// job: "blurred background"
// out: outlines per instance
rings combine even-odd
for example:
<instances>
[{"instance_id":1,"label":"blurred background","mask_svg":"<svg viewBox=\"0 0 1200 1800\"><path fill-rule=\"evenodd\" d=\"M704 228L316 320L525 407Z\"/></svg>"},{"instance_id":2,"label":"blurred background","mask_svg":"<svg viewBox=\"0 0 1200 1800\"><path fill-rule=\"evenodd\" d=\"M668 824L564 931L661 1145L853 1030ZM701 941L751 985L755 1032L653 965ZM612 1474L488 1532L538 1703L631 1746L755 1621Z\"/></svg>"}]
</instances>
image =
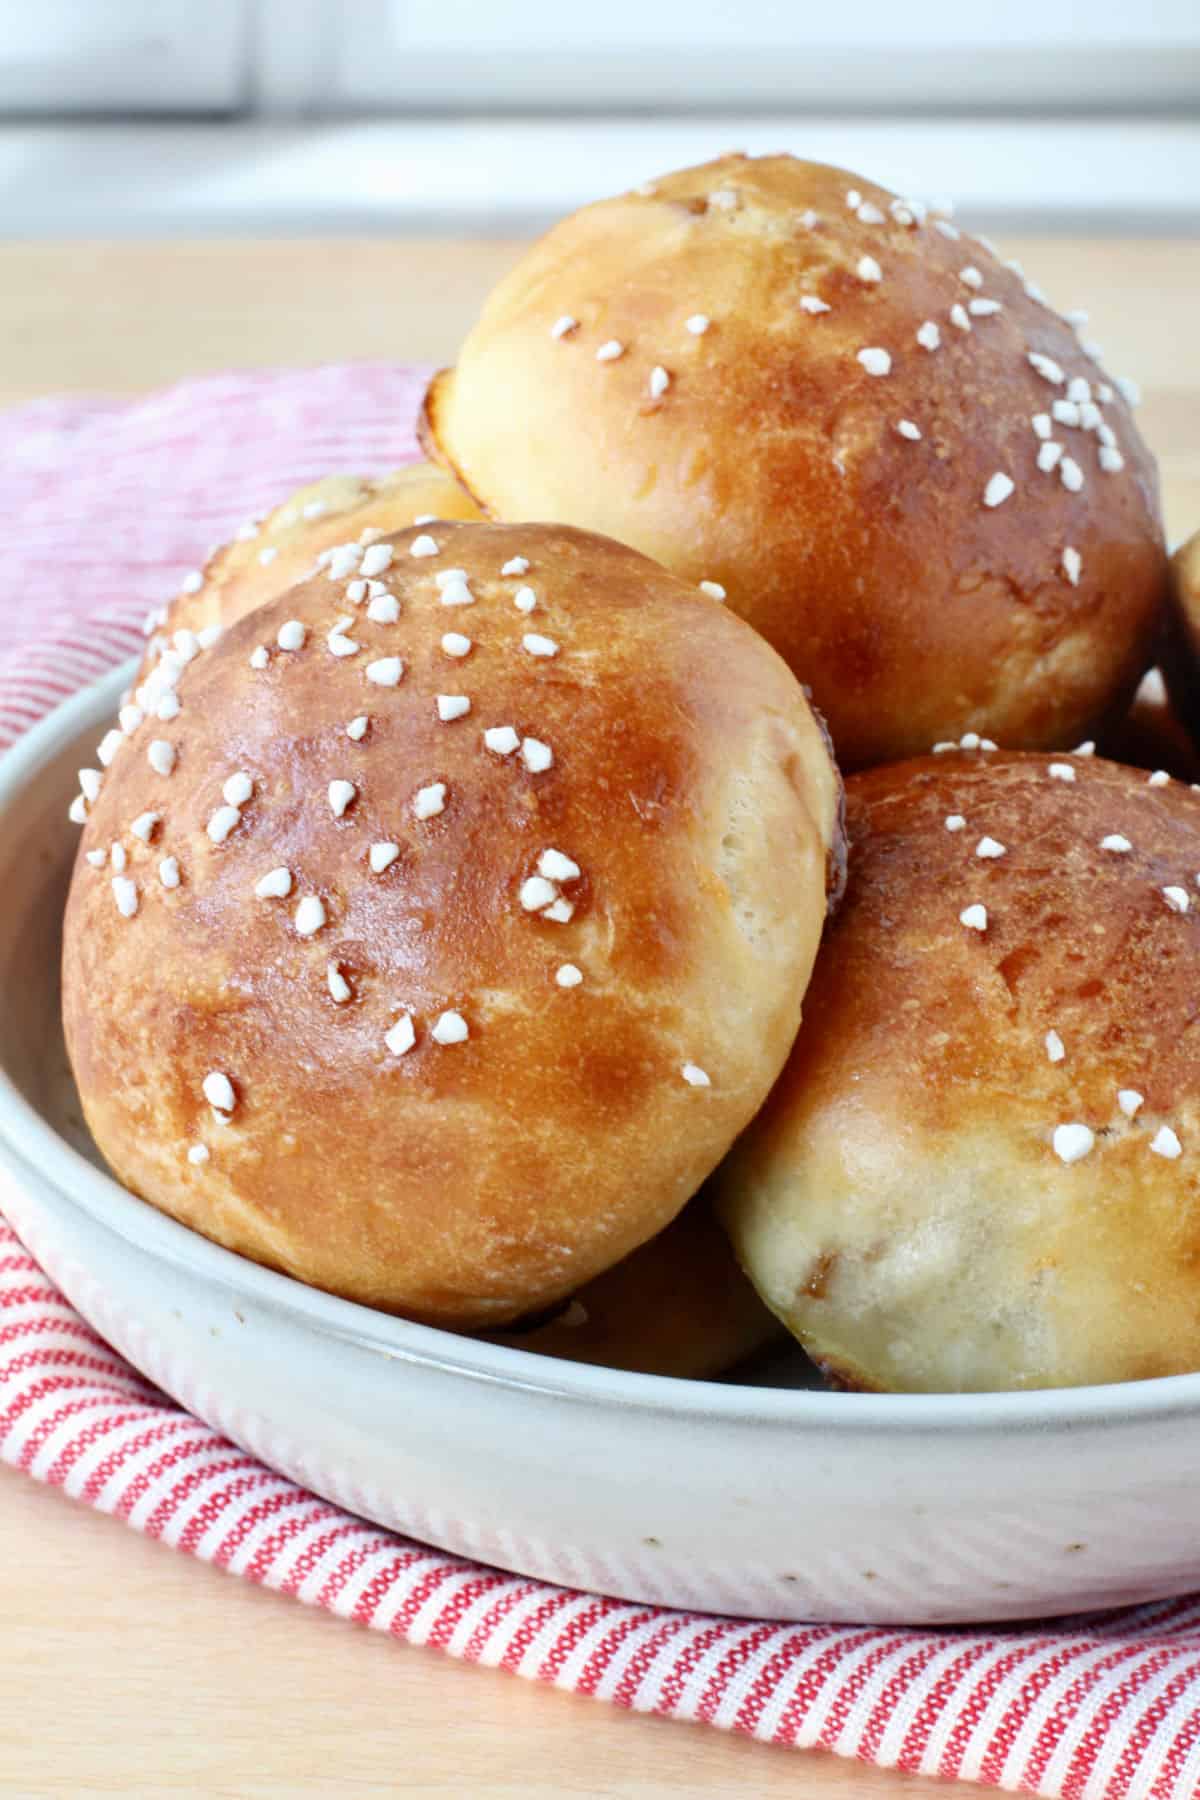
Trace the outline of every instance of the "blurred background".
<instances>
[{"instance_id":1,"label":"blurred background","mask_svg":"<svg viewBox=\"0 0 1200 1800\"><path fill-rule=\"evenodd\" d=\"M0 0L0 228L5 236L458 233L523 235L583 201L726 148L795 149L927 198L950 194L984 230L1192 233L1200 227L1200 0L1005 0L1004 6L948 0L847 0L817 7L802 0L605 0L601 6L542 0L24 0Z\"/></svg>"},{"instance_id":2,"label":"blurred background","mask_svg":"<svg viewBox=\"0 0 1200 1800\"><path fill-rule=\"evenodd\" d=\"M450 362L487 293L535 233L580 204L731 149L785 150L833 163L930 202L956 201L960 220L1020 258L1057 307L1086 309L1109 366L1144 388L1143 428L1159 455L1172 534L1200 518L1200 307L1200 0L832 0L602 0L96 0L0 0L0 407L52 394L140 394L194 375L259 367Z\"/></svg>"}]
</instances>

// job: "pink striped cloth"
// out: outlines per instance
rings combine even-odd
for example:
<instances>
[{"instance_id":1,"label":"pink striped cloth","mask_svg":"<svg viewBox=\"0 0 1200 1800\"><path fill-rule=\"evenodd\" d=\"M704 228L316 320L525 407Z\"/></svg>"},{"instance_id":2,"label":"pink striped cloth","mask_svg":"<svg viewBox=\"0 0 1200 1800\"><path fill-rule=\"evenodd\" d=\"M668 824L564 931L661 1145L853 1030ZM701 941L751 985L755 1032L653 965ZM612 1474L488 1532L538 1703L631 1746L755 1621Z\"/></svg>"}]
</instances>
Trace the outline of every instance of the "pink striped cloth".
<instances>
[{"instance_id":1,"label":"pink striped cloth","mask_svg":"<svg viewBox=\"0 0 1200 1800\"><path fill-rule=\"evenodd\" d=\"M0 1455L10 1464L190 1554L394 1636L630 1708L737 1730L783 1746L816 1746L868 1762L1068 1800L1193 1800L1200 1791L1200 1598L1118 1613L998 1630L858 1628L733 1620L642 1607L545 1585L457 1559L365 1524L273 1473L149 1386L70 1307L0 1220ZM141 642L140 621L219 538L302 483L335 469L376 473L416 454L411 423L424 376L413 368L361 365L229 375L188 383L138 402L42 401L0 418L0 513L7 529L0 578L0 749L68 693L132 652Z\"/></svg>"}]
</instances>

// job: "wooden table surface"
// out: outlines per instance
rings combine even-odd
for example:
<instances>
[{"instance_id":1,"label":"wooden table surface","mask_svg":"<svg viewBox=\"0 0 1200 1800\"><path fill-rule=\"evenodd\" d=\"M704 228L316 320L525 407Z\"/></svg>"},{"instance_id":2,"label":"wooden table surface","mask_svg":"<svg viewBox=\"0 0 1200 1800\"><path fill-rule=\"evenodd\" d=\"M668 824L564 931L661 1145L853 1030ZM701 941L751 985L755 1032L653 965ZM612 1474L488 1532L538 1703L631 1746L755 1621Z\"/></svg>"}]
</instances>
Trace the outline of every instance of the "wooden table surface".
<instances>
[{"instance_id":1,"label":"wooden table surface","mask_svg":"<svg viewBox=\"0 0 1200 1800\"><path fill-rule=\"evenodd\" d=\"M393 1643L194 1563L3 1469L0 1476L0 1795L81 1799L91 1795L280 1797L348 1794L507 1800L630 1794L644 1800L672 1797L909 1800L947 1794L945 1785L739 1741L709 1730L642 1718ZM313 240L278 242L0 244L0 405L65 390L134 392L196 372L266 363L297 364L361 357L449 360L488 287L519 250L508 242ZM1200 526L1200 243L1042 239L1008 245L1061 307L1086 306L1112 371L1136 376L1145 392L1141 426L1160 459L1169 532L1175 539Z\"/></svg>"}]
</instances>

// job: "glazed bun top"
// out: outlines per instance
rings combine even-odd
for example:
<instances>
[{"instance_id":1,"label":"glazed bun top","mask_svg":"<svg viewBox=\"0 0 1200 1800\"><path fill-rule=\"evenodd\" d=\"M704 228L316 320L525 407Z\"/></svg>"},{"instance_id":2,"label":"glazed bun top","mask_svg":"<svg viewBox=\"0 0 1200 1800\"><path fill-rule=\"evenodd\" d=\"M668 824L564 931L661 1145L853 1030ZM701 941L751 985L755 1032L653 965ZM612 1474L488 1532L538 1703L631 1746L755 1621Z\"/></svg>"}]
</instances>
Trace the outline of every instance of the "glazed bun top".
<instances>
[{"instance_id":1,"label":"glazed bun top","mask_svg":"<svg viewBox=\"0 0 1200 1800\"><path fill-rule=\"evenodd\" d=\"M1122 387L1026 277L982 240L855 175L785 156L728 157L586 208L555 226L493 291L454 368L436 378L426 399L425 441L494 517L555 517L632 543L691 582L713 581L812 687L845 768L926 752L933 742L974 730L1006 744L1040 747L1080 741L1110 710L1121 711L1144 669L1166 578L1155 472Z\"/></svg>"},{"instance_id":2,"label":"glazed bun top","mask_svg":"<svg viewBox=\"0 0 1200 1800\"><path fill-rule=\"evenodd\" d=\"M827 1369L853 1382L888 1389L1004 1389L1114 1381L1200 1369L1200 1033L1200 795L1178 783L1092 758L952 753L859 775L847 784L851 880L808 993L805 1027L773 1096L720 1173L723 1215L758 1290Z\"/></svg>"},{"instance_id":3,"label":"glazed bun top","mask_svg":"<svg viewBox=\"0 0 1200 1800\"><path fill-rule=\"evenodd\" d=\"M442 469L421 461L377 478L333 474L297 490L262 519L247 521L229 542L213 551L202 568L189 572L176 599L147 619L148 653L135 685L139 685L179 630L209 638L310 575L319 554L334 544L357 539L365 528L387 533L438 520L478 520L480 513L465 490Z\"/></svg>"},{"instance_id":4,"label":"glazed bun top","mask_svg":"<svg viewBox=\"0 0 1200 1800\"><path fill-rule=\"evenodd\" d=\"M314 577L230 627L212 647L158 667L179 704L171 721L136 724L104 772L84 772L86 830L65 921L64 1010L69 1048L90 1128L115 1171L136 1192L227 1245L330 1290L439 1324L486 1327L556 1303L669 1223L762 1103L789 1050L840 857L840 785L821 729L785 664L741 621L628 548L564 528L444 524L333 548Z\"/></svg>"}]
</instances>

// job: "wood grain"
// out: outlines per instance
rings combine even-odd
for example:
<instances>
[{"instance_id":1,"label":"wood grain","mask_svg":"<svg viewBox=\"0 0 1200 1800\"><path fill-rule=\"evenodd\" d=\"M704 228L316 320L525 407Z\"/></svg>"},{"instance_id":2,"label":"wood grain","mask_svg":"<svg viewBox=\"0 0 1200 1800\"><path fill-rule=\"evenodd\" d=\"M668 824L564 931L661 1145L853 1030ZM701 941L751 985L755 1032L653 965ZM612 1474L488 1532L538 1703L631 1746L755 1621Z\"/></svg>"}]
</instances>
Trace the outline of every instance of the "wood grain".
<instances>
[{"instance_id":1,"label":"wood grain","mask_svg":"<svg viewBox=\"0 0 1200 1800\"><path fill-rule=\"evenodd\" d=\"M613 1794L666 1797L910 1800L947 1794L946 1786L628 1714L390 1642L196 1564L9 1471L0 1470L0 1716L3 1722L0 1793L23 1799L198 1795L263 1800L342 1793L424 1800L565 1800ZM511 242L382 241L0 244L0 405L67 391L136 392L183 376L228 367L350 359L448 360L489 286L520 250ZM1200 245L1191 242L1038 240L1010 246L1059 305L1092 307L1091 331L1105 346L1112 369L1137 376L1147 394L1141 424L1161 460L1169 530L1176 537L1200 525L1200 342L1195 331Z\"/></svg>"},{"instance_id":2,"label":"wood grain","mask_svg":"<svg viewBox=\"0 0 1200 1800\"><path fill-rule=\"evenodd\" d=\"M874 1771L816 1754L776 1749L698 1727L617 1712L602 1703L532 1686L512 1676L464 1665L318 1613L190 1560L7 1469L0 1469L0 1735L0 1794L27 1800L82 1800L91 1796L236 1796L238 1800L292 1800L303 1796L403 1794L407 1800L582 1800L584 1796L636 1795L638 1800L773 1800L915 1800L948 1793L945 1784Z\"/></svg>"}]
</instances>

